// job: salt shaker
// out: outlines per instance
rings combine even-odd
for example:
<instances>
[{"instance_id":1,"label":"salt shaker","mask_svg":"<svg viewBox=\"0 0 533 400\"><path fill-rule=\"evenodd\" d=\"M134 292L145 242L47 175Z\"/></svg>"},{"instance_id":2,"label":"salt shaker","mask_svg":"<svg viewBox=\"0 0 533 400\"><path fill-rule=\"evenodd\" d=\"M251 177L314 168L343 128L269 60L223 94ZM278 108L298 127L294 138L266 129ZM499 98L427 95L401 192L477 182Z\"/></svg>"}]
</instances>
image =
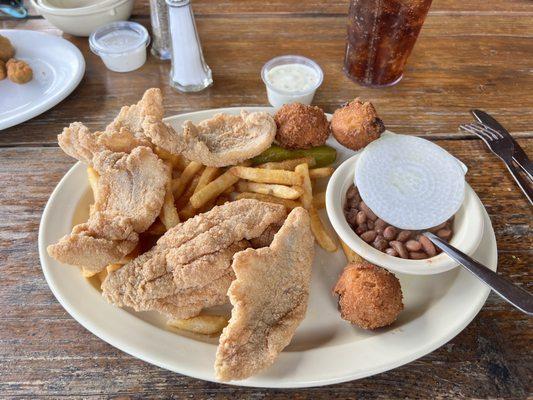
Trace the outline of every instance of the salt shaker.
<instances>
[{"instance_id":1,"label":"salt shaker","mask_svg":"<svg viewBox=\"0 0 533 400\"><path fill-rule=\"evenodd\" d=\"M150 11L152 30L152 42L151 53L156 57L163 60L169 60L171 57L171 51L170 36L168 14L168 8L165 0L150 0Z\"/></svg>"},{"instance_id":2,"label":"salt shaker","mask_svg":"<svg viewBox=\"0 0 533 400\"><path fill-rule=\"evenodd\" d=\"M213 83L211 71L204 60L201 46L197 31L190 0L166 0L168 7L172 54L172 65L170 75L170 86L181 92L195 92L203 90Z\"/></svg>"}]
</instances>

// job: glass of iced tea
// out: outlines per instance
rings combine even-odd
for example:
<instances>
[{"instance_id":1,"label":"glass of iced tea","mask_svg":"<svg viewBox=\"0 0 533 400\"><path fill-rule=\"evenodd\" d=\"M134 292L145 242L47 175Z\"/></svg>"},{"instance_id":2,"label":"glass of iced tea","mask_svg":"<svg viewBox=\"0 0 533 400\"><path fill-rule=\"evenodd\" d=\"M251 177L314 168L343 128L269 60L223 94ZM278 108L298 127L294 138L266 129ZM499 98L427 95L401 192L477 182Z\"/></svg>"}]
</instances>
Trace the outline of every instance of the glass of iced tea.
<instances>
[{"instance_id":1,"label":"glass of iced tea","mask_svg":"<svg viewBox=\"0 0 533 400\"><path fill-rule=\"evenodd\" d=\"M393 85L401 80L405 64L412 50L430 7L432 0L350 0L348 31L344 64L344 70L347 76L361 85L378 87Z\"/></svg>"}]
</instances>

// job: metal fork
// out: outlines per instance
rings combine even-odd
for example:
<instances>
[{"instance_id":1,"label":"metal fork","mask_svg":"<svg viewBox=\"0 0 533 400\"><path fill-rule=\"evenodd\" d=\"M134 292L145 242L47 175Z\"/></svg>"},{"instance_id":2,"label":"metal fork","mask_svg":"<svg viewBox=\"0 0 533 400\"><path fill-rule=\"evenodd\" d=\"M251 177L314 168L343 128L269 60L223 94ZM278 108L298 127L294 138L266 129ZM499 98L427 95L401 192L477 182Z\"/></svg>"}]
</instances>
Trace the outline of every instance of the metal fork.
<instances>
[{"instance_id":1,"label":"metal fork","mask_svg":"<svg viewBox=\"0 0 533 400\"><path fill-rule=\"evenodd\" d=\"M460 129L477 136L482 139L492 152L498 156L505 164L507 168L531 204L533 204L533 189L531 189L530 183L520 175L518 169L513 162L513 156L514 146L511 138L504 136L500 133L479 123L473 123L460 125Z\"/></svg>"}]
</instances>

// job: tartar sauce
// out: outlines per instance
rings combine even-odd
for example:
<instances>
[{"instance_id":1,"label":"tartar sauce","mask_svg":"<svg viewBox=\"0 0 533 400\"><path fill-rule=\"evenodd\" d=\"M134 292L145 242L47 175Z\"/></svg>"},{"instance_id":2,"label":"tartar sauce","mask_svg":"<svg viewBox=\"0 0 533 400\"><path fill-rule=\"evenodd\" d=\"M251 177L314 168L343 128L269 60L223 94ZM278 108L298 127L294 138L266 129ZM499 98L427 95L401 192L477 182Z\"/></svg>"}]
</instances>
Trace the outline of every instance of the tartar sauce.
<instances>
[{"instance_id":1,"label":"tartar sauce","mask_svg":"<svg viewBox=\"0 0 533 400\"><path fill-rule=\"evenodd\" d=\"M303 92L314 89L316 86L318 81L318 77L314 69L306 65L296 63L290 64L278 65L269 70L267 74L267 78L269 82L275 89L290 92Z\"/></svg>"}]
</instances>

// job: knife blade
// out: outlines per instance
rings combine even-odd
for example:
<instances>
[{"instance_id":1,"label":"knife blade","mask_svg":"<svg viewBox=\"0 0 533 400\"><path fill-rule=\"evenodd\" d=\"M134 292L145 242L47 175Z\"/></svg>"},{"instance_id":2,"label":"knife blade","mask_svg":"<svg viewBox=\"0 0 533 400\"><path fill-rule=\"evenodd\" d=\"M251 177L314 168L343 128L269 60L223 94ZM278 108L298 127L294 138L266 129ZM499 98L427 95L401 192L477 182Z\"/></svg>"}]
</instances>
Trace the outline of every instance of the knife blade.
<instances>
[{"instance_id":1,"label":"knife blade","mask_svg":"<svg viewBox=\"0 0 533 400\"><path fill-rule=\"evenodd\" d=\"M473 109L471 113L477 121L497 131L503 135L509 137L513 142L514 148L513 155L513 159L521 168L527 175L529 179L533 180L533 164L529 159L527 155L516 141L504 127L491 116L487 113L481 110Z\"/></svg>"}]
</instances>

